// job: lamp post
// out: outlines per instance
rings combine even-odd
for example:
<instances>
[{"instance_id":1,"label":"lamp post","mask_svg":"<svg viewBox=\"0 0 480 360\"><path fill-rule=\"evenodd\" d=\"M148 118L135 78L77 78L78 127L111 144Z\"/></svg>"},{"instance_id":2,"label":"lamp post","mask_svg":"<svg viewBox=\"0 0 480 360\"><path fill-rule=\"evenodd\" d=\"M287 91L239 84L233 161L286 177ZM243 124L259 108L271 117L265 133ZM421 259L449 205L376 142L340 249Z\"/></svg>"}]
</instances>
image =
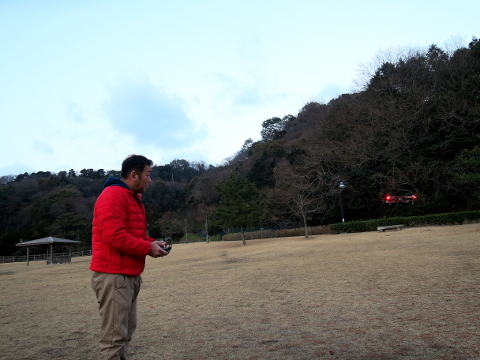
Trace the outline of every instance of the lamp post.
<instances>
[{"instance_id":1,"label":"lamp post","mask_svg":"<svg viewBox=\"0 0 480 360\"><path fill-rule=\"evenodd\" d=\"M342 196L341 196L343 188L345 187L345 184L342 182L340 182L339 187L339 200L341 212L342 220L343 224L345 222L344 215L343 205L342 200Z\"/></svg>"}]
</instances>

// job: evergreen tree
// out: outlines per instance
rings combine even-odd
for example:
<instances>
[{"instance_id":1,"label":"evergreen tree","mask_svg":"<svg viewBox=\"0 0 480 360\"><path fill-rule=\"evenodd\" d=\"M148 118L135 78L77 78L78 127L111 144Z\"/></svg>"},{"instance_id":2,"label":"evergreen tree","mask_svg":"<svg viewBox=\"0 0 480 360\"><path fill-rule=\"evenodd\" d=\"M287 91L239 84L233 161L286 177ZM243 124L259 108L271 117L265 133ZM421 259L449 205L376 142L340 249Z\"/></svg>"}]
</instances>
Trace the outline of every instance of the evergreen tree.
<instances>
[{"instance_id":1,"label":"evergreen tree","mask_svg":"<svg viewBox=\"0 0 480 360\"><path fill-rule=\"evenodd\" d=\"M244 234L245 227L258 223L263 212L263 202L260 197L254 184L240 176L237 172L232 171L227 178L221 181L217 188L221 198L220 206L215 209L214 213L214 217L217 223L223 227L240 227L242 235L243 244L246 245Z\"/></svg>"}]
</instances>

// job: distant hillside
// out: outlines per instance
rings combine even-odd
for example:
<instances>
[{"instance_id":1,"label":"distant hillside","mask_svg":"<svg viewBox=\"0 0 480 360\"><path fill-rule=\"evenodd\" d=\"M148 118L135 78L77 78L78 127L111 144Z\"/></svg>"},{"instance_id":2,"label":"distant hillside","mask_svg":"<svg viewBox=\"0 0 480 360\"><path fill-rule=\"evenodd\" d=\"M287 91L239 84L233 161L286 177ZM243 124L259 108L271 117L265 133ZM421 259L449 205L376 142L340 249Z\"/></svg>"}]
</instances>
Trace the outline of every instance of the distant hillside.
<instances>
[{"instance_id":1,"label":"distant hillside","mask_svg":"<svg viewBox=\"0 0 480 360\"><path fill-rule=\"evenodd\" d=\"M341 209L346 221L360 220L398 215L416 215L464 210L478 210L480 206L480 41L474 38L467 48L460 48L449 55L433 44L425 51L413 51L378 64L357 93L342 95L326 104L311 102L306 104L296 116L273 117L263 122L260 142L246 140L242 149L220 166L214 167L178 159L167 165L155 167L152 173L154 180L144 199L147 208L151 235L155 237L169 236L179 238L186 232L209 234L228 231L211 216L221 200L217 186L233 170L257 186L265 205L263 215L250 225L268 227L329 224L341 221ZM84 169L78 175L73 171L57 173L43 172L1 178L0 191L0 254L8 255L16 251L14 244L21 239L27 240L47 236L63 237L82 240L85 248L89 246L92 209L106 176L118 176L118 171ZM413 205L390 206L381 201L386 193L397 195L417 194L419 200Z\"/></svg>"}]
</instances>

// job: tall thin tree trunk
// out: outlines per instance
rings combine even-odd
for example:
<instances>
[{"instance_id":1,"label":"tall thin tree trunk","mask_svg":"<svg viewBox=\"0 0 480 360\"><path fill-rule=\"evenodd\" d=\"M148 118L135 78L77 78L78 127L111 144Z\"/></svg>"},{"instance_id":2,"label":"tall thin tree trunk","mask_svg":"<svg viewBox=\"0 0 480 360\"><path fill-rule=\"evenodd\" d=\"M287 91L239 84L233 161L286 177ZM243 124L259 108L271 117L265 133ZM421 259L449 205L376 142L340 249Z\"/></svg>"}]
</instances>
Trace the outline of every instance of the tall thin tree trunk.
<instances>
[{"instance_id":1,"label":"tall thin tree trunk","mask_svg":"<svg viewBox=\"0 0 480 360\"><path fill-rule=\"evenodd\" d=\"M242 238L243 245L246 245L246 242L244 236L244 231L243 226L241 226L241 230Z\"/></svg>"},{"instance_id":2,"label":"tall thin tree trunk","mask_svg":"<svg viewBox=\"0 0 480 360\"><path fill-rule=\"evenodd\" d=\"M302 216L304 225L305 233L305 238L307 238L307 240L309 236L307 223L305 213L302 212Z\"/></svg>"}]
</instances>

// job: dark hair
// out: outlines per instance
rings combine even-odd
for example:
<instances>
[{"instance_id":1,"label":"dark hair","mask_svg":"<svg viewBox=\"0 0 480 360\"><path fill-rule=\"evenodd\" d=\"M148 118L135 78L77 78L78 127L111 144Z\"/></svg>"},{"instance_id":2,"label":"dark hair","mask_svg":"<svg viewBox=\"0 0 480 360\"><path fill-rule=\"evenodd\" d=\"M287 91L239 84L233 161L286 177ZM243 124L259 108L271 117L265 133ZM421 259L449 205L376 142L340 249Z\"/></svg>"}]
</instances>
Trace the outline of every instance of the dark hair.
<instances>
[{"instance_id":1,"label":"dark hair","mask_svg":"<svg viewBox=\"0 0 480 360\"><path fill-rule=\"evenodd\" d=\"M152 166L153 164L152 160L149 159L144 156L140 155L130 155L122 162L121 178L127 179L131 171L135 171L141 174L146 166Z\"/></svg>"}]
</instances>

